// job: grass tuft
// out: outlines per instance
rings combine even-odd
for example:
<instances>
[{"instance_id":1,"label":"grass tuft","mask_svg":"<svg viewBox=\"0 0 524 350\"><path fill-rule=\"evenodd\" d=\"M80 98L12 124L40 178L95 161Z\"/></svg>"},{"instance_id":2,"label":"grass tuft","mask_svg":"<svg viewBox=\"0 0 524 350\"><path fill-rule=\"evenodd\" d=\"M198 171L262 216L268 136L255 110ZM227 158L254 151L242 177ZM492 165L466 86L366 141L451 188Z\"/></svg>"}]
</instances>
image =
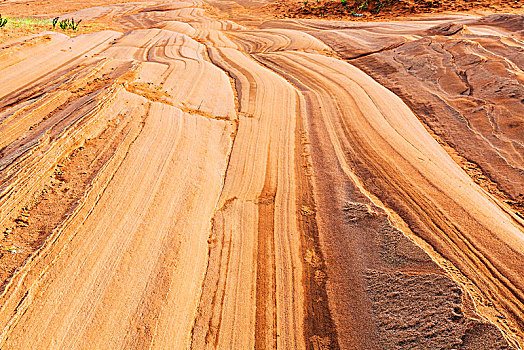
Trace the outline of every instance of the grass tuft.
<instances>
[{"instance_id":1,"label":"grass tuft","mask_svg":"<svg viewBox=\"0 0 524 350\"><path fill-rule=\"evenodd\" d=\"M10 17L8 23L6 27L16 28L31 29L41 28L39 27L47 26L51 24L51 21L48 19L42 19L31 17Z\"/></svg>"},{"instance_id":2,"label":"grass tuft","mask_svg":"<svg viewBox=\"0 0 524 350\"><path fill-rule=\"evenodd\" d=\"M71 29L75 31L77 30L79 25L82 20L75 22L74 18L70 18L72 19L65 19L58 22L60 28L64 30ZM53 19L53 28L55 27L56 23L58 20L58 18L54 18L56 19Z\"/></svg>"}]
</instances>

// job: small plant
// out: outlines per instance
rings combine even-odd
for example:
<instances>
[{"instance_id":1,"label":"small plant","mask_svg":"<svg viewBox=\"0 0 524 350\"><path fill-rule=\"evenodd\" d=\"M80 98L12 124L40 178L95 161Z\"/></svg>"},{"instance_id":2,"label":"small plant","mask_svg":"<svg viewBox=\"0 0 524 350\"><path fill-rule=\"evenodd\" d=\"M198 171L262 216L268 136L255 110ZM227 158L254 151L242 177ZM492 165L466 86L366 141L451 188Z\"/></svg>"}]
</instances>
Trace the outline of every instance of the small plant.
<instances>
[{"instance_id":1,"label":"small plant","mask_svg":"<svg viewBox=\"0 0 524 350\"><path fill-rule=\"evenodd\" d=\"M308 4L308 0L304 0L306 1L303 1L304 6L306 6L307 8Z\"/></svg>"},{"instance_id":2,"label":"small plant","mask_svg":"<svg viewBox=\"0 0 524 350\"><path fill-rule=\"evenodd\" d=\"M345 7L346 6L347 6L348 1L346 0L341 0L341 5Z\"/></svg>"},{"instance_id":3,"label":"small plant","mask_svg":"<svg viewBox=\"0 0 524 350\"><path fill-rule=\"evenodd\" d=\"M63 30L71 29L75 31L79 28L78 27L82 20L75 22L73 18L69 19L65 19L58 22L59 27Z\"/></svg>"},{"instance_id":4,"label":"small plant","mask_svg":"<svg viewBox=\"0 0 524 350\"><path fill-rule=\"evenodd\" d=\"M60 17L55 17L54 19L53 17L52 24L53 29L55 29L57 22L58 24L59 18Z\"/></svg>"},{"instance_id":5,"label":"small plant","mask_svg":"<svg viewBox=\"0 0 524 350\"><path fill-rule=\"evenodd\" d=\"M0 27L4 27L7 24L8 20L7 18L2 18L1 13L0 15Z\"/></svg>"}]
</instances>

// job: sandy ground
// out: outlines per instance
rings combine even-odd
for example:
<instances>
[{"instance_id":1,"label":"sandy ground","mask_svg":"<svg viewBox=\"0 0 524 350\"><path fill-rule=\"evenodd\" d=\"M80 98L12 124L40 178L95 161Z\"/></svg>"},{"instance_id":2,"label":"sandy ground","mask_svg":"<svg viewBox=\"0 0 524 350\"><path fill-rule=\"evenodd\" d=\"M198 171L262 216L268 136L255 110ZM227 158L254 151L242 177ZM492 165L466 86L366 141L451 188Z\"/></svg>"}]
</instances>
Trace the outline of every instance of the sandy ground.
<instances>
[{"instance_id":1,"label":"sandy ground","mask_svg":"<svg viewBox=\"0 0 524 350\"><path fill-rule=\"evenodd\" d=\"M455 14L401 22L357 22L310 19L273 19L262 2L145 1L113 3L89 0L79 6L71 2L2 2L0 13L83 19L85 27L76 32L49 31L49 27L5 28L0 43L0 221L1 241L0 348L5 349L208 349L521 349L524 344L524 159L523 16L515 15L476 16Z\"/></svg>"}]
</instances>

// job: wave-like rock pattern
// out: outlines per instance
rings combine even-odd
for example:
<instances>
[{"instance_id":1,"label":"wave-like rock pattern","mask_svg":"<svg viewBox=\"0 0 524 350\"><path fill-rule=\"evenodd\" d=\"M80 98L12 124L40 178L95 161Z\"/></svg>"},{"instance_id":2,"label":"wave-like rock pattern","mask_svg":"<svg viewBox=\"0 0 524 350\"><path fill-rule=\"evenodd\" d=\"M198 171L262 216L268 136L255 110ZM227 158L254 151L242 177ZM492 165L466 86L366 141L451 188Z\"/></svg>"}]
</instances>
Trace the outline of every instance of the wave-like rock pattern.
<instances>
[{"instance_id":1,"label":"wave-like rock pattern","mask_svg":"<svg viewBox=\"0 0 524 350\"><path fill-rule=\"evenodd\" d=\"M44 348L157 348L406 349L410 348L509 349L522 345L524 303L522 278L524 246L522 221L501 201L500 193L518 200L521 143L518 123L521 117L521 42L517 34L518 18L456 18L407 23L361 24L319 21L270 21L249 29L234 22L240 4L218 3L216 12L236 8L227 19L214 19L205 12L214 4L184 1L166 4L159 1L111 5L76 12L74 18L105 20L126 32L106 31L71 38L49 33L6 44L0 52L0 226L5 236L0 266L6 266L0 299L0 347L7 349ZM477 163L501 189L490 195L461 169L442 145ZM424 99L426 108L443 111L431 119L414 107L417 117L400 98L339 57L351 60L370 72L388 72L377 79L393 87L410 107ZM476 152L484 158L477 161L468 156ZM24 243L24 250L7 246ZM516 111L510 120L505 117L509 110Z\"/></svg>"}]
</instances>

